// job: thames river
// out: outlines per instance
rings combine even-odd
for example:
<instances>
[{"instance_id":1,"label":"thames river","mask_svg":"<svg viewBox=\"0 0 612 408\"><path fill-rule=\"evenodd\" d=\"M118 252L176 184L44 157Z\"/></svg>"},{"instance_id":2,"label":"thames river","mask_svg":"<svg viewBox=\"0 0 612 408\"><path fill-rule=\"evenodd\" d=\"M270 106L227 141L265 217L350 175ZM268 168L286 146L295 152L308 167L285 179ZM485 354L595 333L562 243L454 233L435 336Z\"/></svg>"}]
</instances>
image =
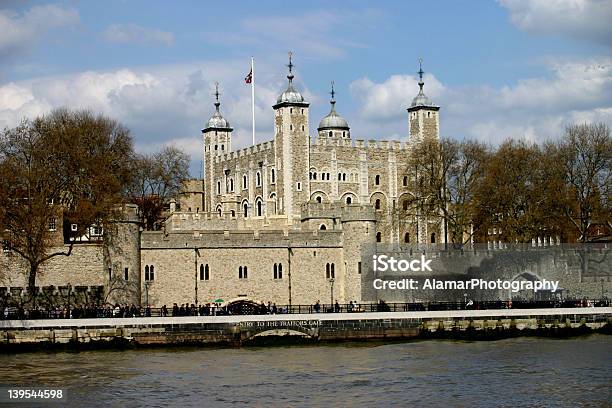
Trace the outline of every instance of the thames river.
<instances>
[{"instance_id":1,"label":"thames river","mask_svg":"<svg viewBox=\"0 0 612 408\"><path fill-rule=\"evenodd\" d=\"M612 406L612 337L600 335L567 339L519 338L497 341L475 342L430 340L401 343L354 343L318 346L269 347L213 349L181 348L116 351L56 352L42 352L0 356L0 381L2 385L62 387L69 393L66 406L91 407L164 407L169 406L190 407L261 406L371 407L375 406L498 407L541 407Z\"/></svg>"}]
</instances>

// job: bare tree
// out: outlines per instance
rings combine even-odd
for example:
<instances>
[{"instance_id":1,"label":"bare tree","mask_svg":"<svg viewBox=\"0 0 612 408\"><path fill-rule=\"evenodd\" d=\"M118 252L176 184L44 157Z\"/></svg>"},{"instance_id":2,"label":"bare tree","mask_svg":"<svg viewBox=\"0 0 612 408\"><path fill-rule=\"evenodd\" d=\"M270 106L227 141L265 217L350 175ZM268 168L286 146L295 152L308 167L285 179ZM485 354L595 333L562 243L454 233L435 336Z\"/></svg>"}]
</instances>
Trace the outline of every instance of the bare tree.
<instances>
[{"instance_id":1,"label":"bare tree","mask_svg":"<svg viewBox=\"0 0 612 408\"><path fill-rule=\"evenodd\" d=\"M171 198L176 196L180 191L182 181L189 177L189 156L178 148L169 145L158 152L151 155L139 155L134 162L134 176L129 193L133 202L138 205L142 224L149 230L159 229L163 213Z\"/></svg>"},{"instance_id":2,"label":"bare tree","mask_svg":"<svg viewBox=\"0 0 612 408\"><path fill-rule=\"evenodd\" d=\"M60 109L31 121L24 121L16 128L4 130L0 138L0 232L6 248L20 256L28 265L28 286L32 294L41 264L56 256L68 256L72 253L74 241L64 245L56 229L61 231L62 219L77 227L74 235L81 236L93 225L102 225L115 216L114 211L130 178L130 159L133 155L132 142L129 131L111 119L85 111L72 111Z\"/></svg>"},{"instance_id":3,"label":"bare tree","mask_svg":"<svg viewBox=\"0 0 612 408\"><path fill-rule=\"evenodd\" d=\"M612 141L609 128L606 124L591 124L571 125L567 127L564 137L557 145L558 157L562 166L563 174L566 184L564 204L564 211L565 215L579 232L579 240L585 243L588 237L588 230L594 219L600 217L603 221L610 222L612 183L611 175L612 159Z\"/></svg>"}]
</instances>

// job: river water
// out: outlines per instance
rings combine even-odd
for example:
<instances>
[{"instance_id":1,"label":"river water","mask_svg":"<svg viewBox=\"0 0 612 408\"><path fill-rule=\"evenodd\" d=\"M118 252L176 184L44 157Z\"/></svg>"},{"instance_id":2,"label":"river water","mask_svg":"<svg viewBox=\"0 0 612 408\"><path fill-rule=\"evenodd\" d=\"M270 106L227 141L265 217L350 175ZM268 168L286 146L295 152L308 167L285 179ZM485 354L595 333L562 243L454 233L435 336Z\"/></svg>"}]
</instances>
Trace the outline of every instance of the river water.
<instances>
[{"instance_id":1,"label":"river water","mask_svg":"<svg viewBox=\"0 0 612 408\"><path fill-rule=\"evenodd\" d=\"M521 338L476 342L431 340L400 343L339 344L335 345L210 349L186 348L46 353L42 352L0 356L0 384L17 386L55 386L67 389L68 400L65 406L94 407L180 406L187 407L262 406L372 407L376 406L491 407L543 406L547 407L612 406L612 337L603 335L566 339Z\"/></svg>"}]
</instances>

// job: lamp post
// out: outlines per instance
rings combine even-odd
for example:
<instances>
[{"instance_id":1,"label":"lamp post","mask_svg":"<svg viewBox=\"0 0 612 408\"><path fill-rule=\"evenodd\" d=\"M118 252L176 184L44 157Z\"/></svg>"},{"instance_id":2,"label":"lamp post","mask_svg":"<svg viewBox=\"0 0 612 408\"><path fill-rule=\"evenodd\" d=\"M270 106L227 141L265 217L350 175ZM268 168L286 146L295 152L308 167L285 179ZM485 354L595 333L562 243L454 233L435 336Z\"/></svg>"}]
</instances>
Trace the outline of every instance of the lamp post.
<instances>
[{"instance_id":1,"label":"lamp post","mask_svg":"<svg viewBox=\"0 0 612 408\"><path fill-rule=\"evenodd\" d=\"M333 311L334 303L334 293L333 295L334 287L334 283L335 279L334 278L330 278L329 280L330 284L330 293L331 303L330 303L332 311Z\"/></svg>"}]
</instances>

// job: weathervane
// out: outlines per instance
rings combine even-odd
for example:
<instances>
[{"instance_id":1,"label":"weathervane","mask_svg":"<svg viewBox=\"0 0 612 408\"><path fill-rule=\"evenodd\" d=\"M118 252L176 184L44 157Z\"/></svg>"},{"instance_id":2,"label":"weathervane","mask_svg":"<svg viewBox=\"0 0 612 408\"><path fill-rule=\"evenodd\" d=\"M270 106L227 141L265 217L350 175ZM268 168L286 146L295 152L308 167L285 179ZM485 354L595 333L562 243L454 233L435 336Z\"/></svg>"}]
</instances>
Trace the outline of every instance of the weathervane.
<instances>
[{"instance_id":1,"label":"weathervane","mask_svg":"<svg viewBox=\"0 0 612 408\"><path fill-rule=\"evenodd\" d=\"M290 74L292 73L292 69L294 65L293 66L292 59L292 51L290 51L288 52L289 60L289 64L286 66L289 68L289 72Z\"/></svg>"},{"instance_id":2,"label":"weathervane","mask_svg":"<svg viewBox=\"0 0 612 408\"><path fill-rule=\"evenodd\" d=\"M219 89L219 83L217 82L215 82L215 93L212 95L214 95L216 99L215 106L217 111L219 111L220 102L219 101L219 94L220 96Z\"/></svg>"},{"instance_id":3,"label":"weathervane","mask_svg":"<svg viewBox=\"0 0 612 408\"><path fill-rule=\"evenodd\" d=\"M335 84L334 81L331 81L331 93L330 91L332 101L334 101L335 94L334 85Z\"/></svg>"}]
</instances>

